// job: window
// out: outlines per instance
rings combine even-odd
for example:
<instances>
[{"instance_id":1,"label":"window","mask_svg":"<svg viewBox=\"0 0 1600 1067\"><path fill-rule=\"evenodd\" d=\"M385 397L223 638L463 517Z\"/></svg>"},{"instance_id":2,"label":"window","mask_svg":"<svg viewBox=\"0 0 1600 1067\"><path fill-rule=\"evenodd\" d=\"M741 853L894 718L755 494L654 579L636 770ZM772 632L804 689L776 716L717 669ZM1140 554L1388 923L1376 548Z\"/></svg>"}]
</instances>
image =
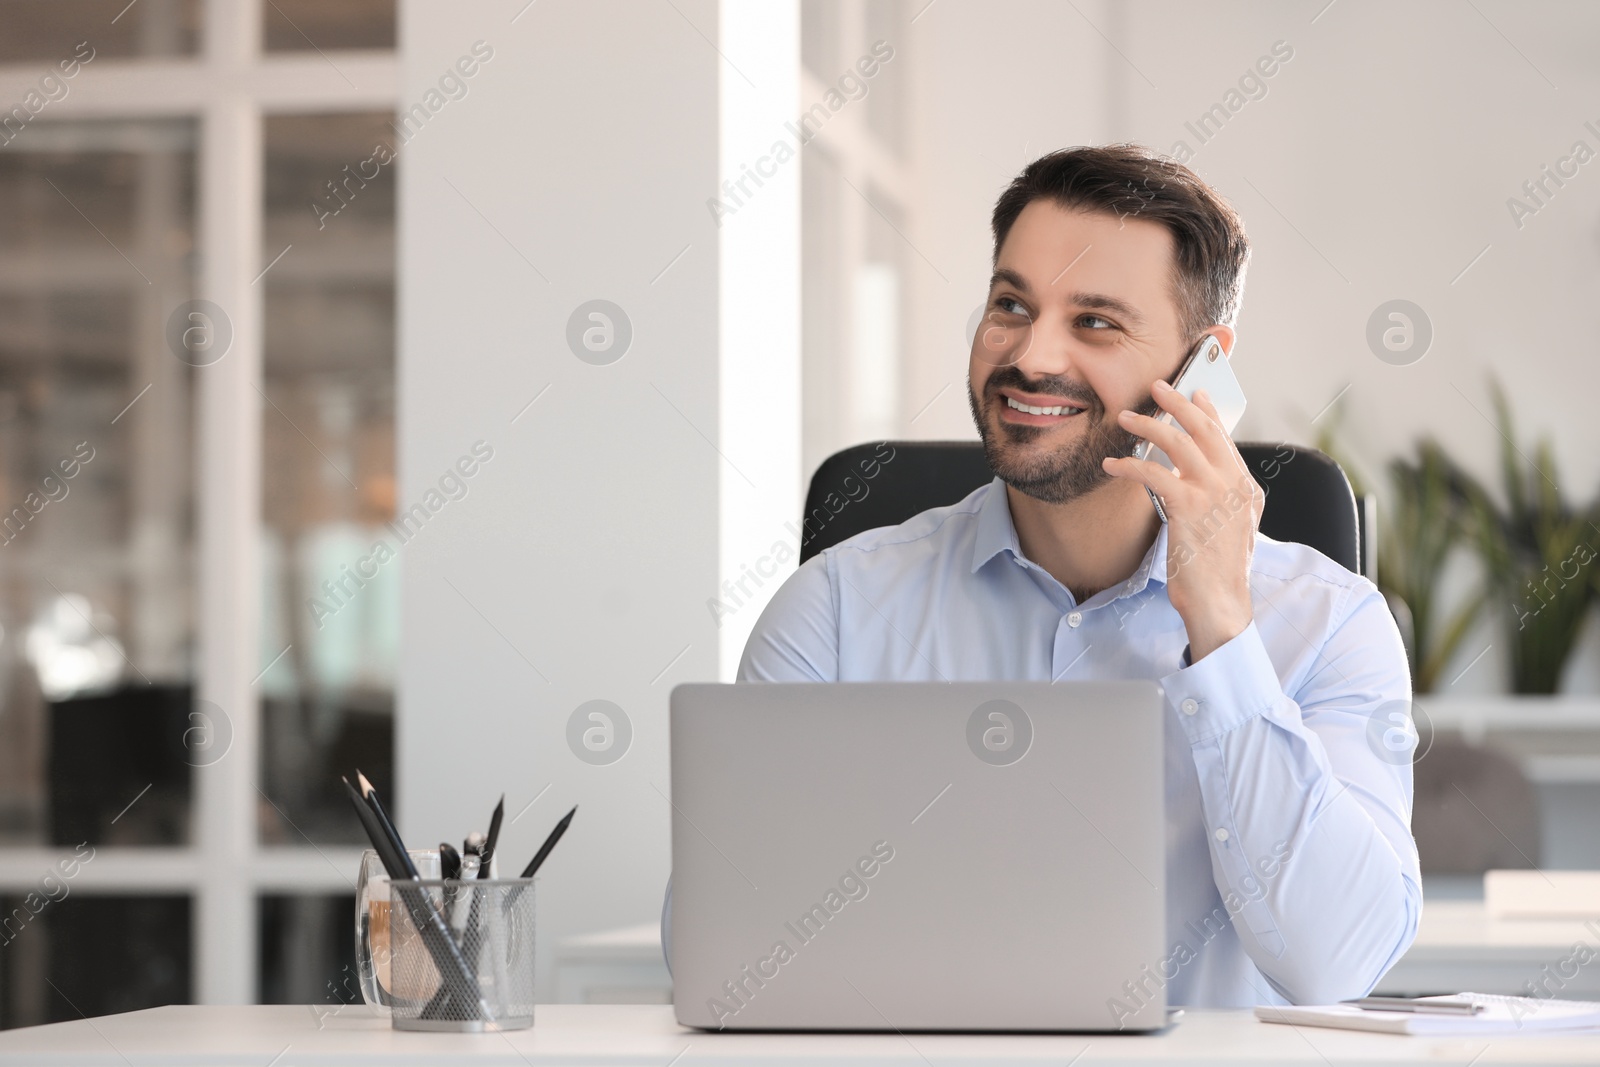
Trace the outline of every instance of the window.
<instances>
[{"instance_id":1,"label":"window","mask_svg":"<svg viewBox=\"0 0 1600 1067\"><path fill-rule=\"evenodd\" d=\"M338 0L337 4L323 0L265 0L262 6L264 50L274 53L343 49L394 49L396 45L396 13L394 0Z\"/></svg>"},{"instance_id":2,"label":"window","mask_svg":"<svg viewBox=\"0 0 1600 1067\"><path fill-rule=\"evenodd\" d=\"M0 63L52 63L74 51L80 43L88 43L99 58L175 57L196 55L200 42L201 0L143 0L133 5L124 0L0 0Z\"/></svg>"},{"instance_id":3,"label":"window","mask_svg":"<svg viewBox=\"0 0 1600 1067\"><path fill-rule=\"evenodd\" d=\"M398 83L394 0L110 0L0 0L0 194L11 209L0 220L0 612L0 1027L177 1002L298 998L336 981L345 955L304 948L346 919L359 851L356 825L329 794L330 770L354 765L392 779L394 604L382 581L369 581L329 619L308 603L370 528L388 520L394 499L394 162L371 171L372 148L392 119Z\"/></svg>"},{"instance_id":4,"label":"window","mask_svg":"<svg viewBox=\"0 0 1600 1067\"><path fill-rule=\"evenodd\" d=\"M29 123L0 150L0 199L12 207L0 220L0 557L0 840L9 845L180 845L189 842L190 781L181 741L193 672L193 368L174 358L164 341L164 318L194 294L195 126L191 120Z\"/></svg>"},{"instance_id":5,"label":"window","mask_svg":"<svg viewBox=\"0 0 1600 1067\"><path fill-rule=\"evenodd\" d=\"M904 41L909 25L901 5L891 0L803 0L801 122L808 138L802 149L803 430L802 463L808 477L834 451L865 441L901 436L915 412L899 408L904 394L902 341L909 269L904 176L900 164L903 136Z\"/></svg>"}]
</instances>

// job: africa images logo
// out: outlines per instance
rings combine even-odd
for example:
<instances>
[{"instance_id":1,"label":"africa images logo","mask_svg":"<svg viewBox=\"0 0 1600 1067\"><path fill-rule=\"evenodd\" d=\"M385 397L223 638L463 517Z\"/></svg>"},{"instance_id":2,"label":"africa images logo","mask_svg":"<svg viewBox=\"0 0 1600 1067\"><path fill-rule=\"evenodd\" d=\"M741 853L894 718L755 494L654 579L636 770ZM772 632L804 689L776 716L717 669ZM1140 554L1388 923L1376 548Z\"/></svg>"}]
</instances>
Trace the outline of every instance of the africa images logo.
<instances>
[{"instance_id":1,"label":"africa images logo","mask_svg":"<svg viewBox=\"0 0 1600 1067\"><path fill-rule=\"evenodd\" d=\"M1008 766L1021 760L1028 753L1033 737L1033 729L1030 717L1021 707L1009 700L995 699L980 705L969 716L966 729L968 747L980 760L994 766Z\"/></svg>"}]
</instances>

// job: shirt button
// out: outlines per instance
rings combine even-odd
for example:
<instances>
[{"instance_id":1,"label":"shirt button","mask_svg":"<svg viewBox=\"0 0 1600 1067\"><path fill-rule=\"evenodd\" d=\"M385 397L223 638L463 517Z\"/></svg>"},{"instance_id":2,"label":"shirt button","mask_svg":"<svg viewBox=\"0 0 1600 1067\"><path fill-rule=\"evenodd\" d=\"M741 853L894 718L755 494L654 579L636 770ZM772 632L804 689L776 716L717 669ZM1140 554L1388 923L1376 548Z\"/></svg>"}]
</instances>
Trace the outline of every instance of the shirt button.
<instances>
[{"instance_id":1,"label":"shirt button","mask_svg":"<svg viewBox=\"0 0 1600 1067\"><path fill-rule=\"evenodd\" d=\"M1226 842L1229 838L1229 833L1227 829L1218 827L1216 830L1214 835L1217 841L1222 842Z\"/></svg>"},{"instance_id":2,"label":"shirt button","mask_svg":"<svg viewBox=\"0 0 1600 1067\"><path fill-rule=\"evenodd\" d=\"M1066 616L1069 627L1075 628L1079 627L1082 621L1082 613L1075 611Z\"/></svg>"},{"instance_id":3,"label":"shirt button","mask_svg":"<svg viewBox=\"0 0 1600 1067\"><path fill-rule=\"evenodd\" d=\"M1187 715L1194 715L1198 709L1198 702L1191 698L1186 698L1181 702L1180 707L1181 711Z\"/></svg>"}]
</instances>

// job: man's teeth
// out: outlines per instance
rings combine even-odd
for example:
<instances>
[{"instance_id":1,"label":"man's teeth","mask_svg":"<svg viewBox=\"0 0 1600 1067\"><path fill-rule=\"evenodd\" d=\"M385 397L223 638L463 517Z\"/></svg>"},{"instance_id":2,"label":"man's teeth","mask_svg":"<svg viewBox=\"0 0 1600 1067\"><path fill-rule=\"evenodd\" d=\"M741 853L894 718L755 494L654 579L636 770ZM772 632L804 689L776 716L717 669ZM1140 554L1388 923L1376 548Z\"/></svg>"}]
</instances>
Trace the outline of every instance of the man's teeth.
<instances>
[{"instance_id":1,"label":"man's teeth","mask_svg":"<svg viewBox=\"0 0 1600 1067\"><path fill-rule=\"evenodd\" d=\"M1079 413L1081 409L1065 406L1042 407L1023 404L1008 396L1004 399L1011 408L1028 413L1038 415L1074 415Z\"/></svg>"}]
</instances>

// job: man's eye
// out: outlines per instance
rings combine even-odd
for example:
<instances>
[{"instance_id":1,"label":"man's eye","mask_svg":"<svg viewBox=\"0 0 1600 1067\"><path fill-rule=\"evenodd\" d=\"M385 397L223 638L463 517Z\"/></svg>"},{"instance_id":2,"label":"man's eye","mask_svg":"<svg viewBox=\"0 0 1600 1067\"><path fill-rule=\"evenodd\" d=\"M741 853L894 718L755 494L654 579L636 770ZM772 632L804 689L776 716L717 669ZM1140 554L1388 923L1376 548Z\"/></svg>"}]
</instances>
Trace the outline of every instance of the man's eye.
<instances>
[{"instance_id":1,"label":"man's eye","mask_svg":"<svg viewBox=\"0 0 1600 1067\"><path fill-rule=\"evenodd\" d=\"M1102 329L1115 328L1115 324L1106 319L1096 315L1088 314L1080 317L1078 321L1080 325L1084 325L1097 330Z\"/></svg>"},{"instance_id":2,"label":"man's eye","mask_svg":"<svg viewBox=\"0 0 1600 1067\"><path fill-rule=\"evenodd\" d=\"M997 297L994 303L995 308L1003 313L1028 316L1028 311L1021 303L1014 298L1007 296Z\"/></svg>"}]
</instances>

